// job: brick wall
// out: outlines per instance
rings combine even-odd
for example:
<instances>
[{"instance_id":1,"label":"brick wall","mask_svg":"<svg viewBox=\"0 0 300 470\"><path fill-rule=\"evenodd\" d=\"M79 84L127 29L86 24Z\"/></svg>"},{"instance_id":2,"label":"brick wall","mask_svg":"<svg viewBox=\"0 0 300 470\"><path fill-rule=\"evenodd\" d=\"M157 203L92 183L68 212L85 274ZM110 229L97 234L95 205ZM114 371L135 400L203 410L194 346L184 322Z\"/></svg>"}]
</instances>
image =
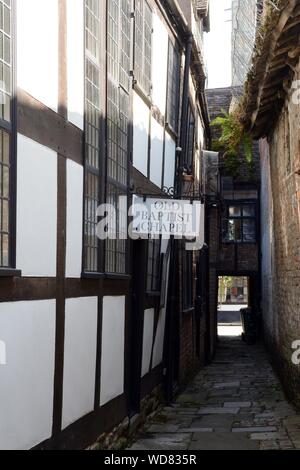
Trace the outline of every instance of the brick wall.
<instances>
[{"instance_id":1,"label":"brick wall","mask_svg":"<svg viewBox=\"0 0 300 470\"><path fill-rule=\"evenodd\" d=\"M262 231L265 241L263 245L263 298L265 335L284 385L289 395L300 407L300 365L293 365L291 360L292 352L291 343L296 340L300 340L300 176L296 173L298 164L300 135L299 123L300 119L300 104L294 104L291 95L287 100L274 132L270 139L269 150L265 141L261 145L263 177L267 185L264 189L262 202L263 206ZM296 79L300 80L300 64ZM270 248L269 243L274 244Z\"/></svg>"}]
</instances>

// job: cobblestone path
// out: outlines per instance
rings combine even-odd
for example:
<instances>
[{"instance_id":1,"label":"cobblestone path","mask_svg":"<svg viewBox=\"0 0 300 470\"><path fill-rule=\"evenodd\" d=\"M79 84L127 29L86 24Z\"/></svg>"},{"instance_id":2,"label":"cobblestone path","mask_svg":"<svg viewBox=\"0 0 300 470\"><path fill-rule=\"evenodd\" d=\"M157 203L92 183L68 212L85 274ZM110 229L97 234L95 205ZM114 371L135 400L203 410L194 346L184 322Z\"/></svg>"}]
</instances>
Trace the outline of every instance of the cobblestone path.
<instances>
[{"instance_id":1,"label":"cobblestone path","mask_svg":"<svg viewBox=\"0 0 300 470\"><path fill-rule=\"evenodd\" d=\"M286 401L280 384L270 365L263 347L259 345L246 346L239 337L222 337L213 363L202 370L171 407L162 408L140 434L137 440L132 446L131 450L203 450L234 449L232 450L300 449L300 414Z\"/></svg>"}]
</instances>

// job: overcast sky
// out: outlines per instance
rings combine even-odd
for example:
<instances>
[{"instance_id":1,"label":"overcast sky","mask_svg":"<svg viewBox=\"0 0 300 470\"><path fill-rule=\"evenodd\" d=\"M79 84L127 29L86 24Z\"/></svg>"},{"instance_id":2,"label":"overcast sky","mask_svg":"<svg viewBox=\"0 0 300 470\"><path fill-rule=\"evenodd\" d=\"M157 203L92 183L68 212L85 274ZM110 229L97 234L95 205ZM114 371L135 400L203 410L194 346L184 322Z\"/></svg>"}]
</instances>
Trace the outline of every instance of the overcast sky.
<instances>
[{"instance_id":1,"label":"overcast sky","mask_svg":"<svg viewBox=\"0 0 300 470\"><path fill-rule=\"evenodd\" d=\"M204 33L205 59L208 71L208 81L207 88L213 88L231 86L231 11L229 10L231 7L231 0L210 0L210 20L211 24L210 33Z\"/></svg>"}]
</instances>

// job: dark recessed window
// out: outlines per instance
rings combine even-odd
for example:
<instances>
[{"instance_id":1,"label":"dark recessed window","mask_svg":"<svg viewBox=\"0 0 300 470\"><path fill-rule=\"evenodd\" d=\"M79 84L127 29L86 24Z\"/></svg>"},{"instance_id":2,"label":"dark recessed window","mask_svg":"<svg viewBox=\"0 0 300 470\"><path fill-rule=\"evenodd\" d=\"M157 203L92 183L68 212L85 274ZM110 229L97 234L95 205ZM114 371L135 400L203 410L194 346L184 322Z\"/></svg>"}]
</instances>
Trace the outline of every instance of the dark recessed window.
<instances>
[{"instance_id":1,"label":"dark recessed window","mask_svg":"<svg viewBox=\"0 0 300 470\"><path fill-rule=\"evenodd\" d=\"M10 268L14 267L14 258L13 254L14 248L12 242L13 228L13 216L12 179L12 164L11 145L13 132L12 113L12 94L13 90L12 67L12 18L11 1L0 0L0 267L5 268Z\"/></svg>"},{"instance_id":2,"label":"dark recessed window","mask_svg":"<svg viewBox=\"0 0 300 470\"><path fill-rule=\"evenodd\" d=\"M146 0L136 0L135 5L135 40L134 63L134 73L136 82L147 96L151 96L151 79L152 57L152 11Z\"/></svg>"},{"instance_id":3,"label":"dark recessed window","mask_svg":"<svg viewBox=\"0 0 300 470\"><path fill-rule=\"evenodd\" d=\"M193 251L185 251L183 254L183 302L184 310L192 309L193 305Z\"/></svg>"},{"instance_id":4,"label":"dark recessed window","mask_svg":"<svg viewBox=\"0 0 300 470\"><path fill-rule=\"evenodd\" d=\"M161 239L148 239L148 250L147 273L147 292L151 293L152 292L160 292L161 282Z\"/></svg>"},{"instance_id":5,"label":"dark recessed window","mask_svg":"<svg viewBox=\"0 0 300 470\"><path fill-rule=\"evenodd\" d=\"M248 243L256 243L256 204L236 204L234 205L230 205L227 207L227 211L226 215L223 219L222 224L222 238L223 242Z\"/></svg>"},{"instance_id":6,"label":"dark recessed window","mask_svg":"<svg viewBox=\"0 0 300 470\"><path fill-rule=\"evenodd\" d=\"M195 145L195 117L191 106L190 103L188 108L187 131L187 139L185 155L185 165L186 169L189 174L193 174L194 157Z\"/></svg>"}]
</instances>

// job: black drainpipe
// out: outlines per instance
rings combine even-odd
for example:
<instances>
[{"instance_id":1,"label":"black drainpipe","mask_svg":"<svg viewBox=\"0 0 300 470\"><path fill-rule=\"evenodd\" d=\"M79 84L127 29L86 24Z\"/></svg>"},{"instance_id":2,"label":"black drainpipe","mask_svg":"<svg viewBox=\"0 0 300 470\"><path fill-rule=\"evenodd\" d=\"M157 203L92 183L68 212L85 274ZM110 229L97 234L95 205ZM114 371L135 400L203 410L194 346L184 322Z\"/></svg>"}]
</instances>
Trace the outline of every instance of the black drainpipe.
<instances>
[{"instance_id":1,"label":"black drainpipe","mask_svg":"<svg viewBox=\"0 0 300 470\"><path fill-rule=\"evenodd\" d=\"M179 315L182 311L178 306L178 286L177 286L179 262L179 250L180 246L179 241L172 237L170 242L171 246L170 279L168 296L167 311L166 351L166 369L165 392L165 396L167 403L172 402L174 392L173 390L175 368L180 366L175 362L179 360L179 343L176 350L176 342L178 343L180 339L180 326ZM180 134L180 143L181 151L176 154L176 172L174 190L174 198L181 198L182 188L182 169L184 162L184 158L187 142L187 136L186 125L188 114L189 82L189 77L193 40L192 33L187 38L185 52L185 63L182 102L181 127ZM177 321L173 321L177 318Z\"/></svg>"}]
</instances>

